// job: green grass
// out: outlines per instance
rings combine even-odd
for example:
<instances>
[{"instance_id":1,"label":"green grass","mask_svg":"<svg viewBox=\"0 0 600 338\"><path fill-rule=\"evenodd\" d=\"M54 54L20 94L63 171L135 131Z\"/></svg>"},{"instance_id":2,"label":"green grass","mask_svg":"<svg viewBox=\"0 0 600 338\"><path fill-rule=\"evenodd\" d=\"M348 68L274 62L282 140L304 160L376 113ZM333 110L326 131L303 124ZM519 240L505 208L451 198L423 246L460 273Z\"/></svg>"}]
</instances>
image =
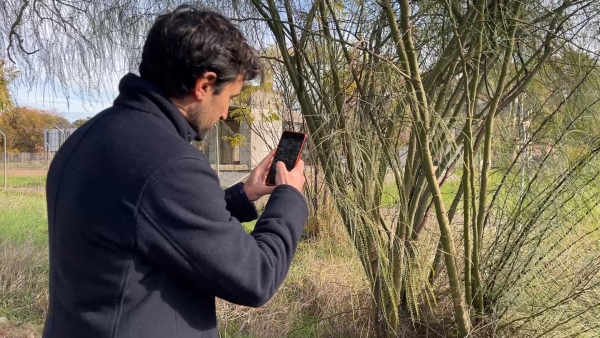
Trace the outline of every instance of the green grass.
<instances>
[{"instance_id":1,"label":"green grass","mask_svg":"<svg viewBox=\"0 0 600 338\"><path fill-rule=\"evenodd\" d=\"M256 334L256 328L261 326L261 321L269 321L275 329L281 316L290 316L289 337L310 337L327 336L348 337L352 336L341 332L331 336L330 328L357 328L362 326L353 322L364 320L364 316L354 316L348 309L360 309L365 305L358 300L350 280L361 278L362 268L354 255L354 247L329 235L325 235L317 241L301 241L288 277L278 296L264 308L253 312L246 309L233 310L219 321L221 337L259 338L261 334ZM45 313L47 292L47 234L46 203L44 194L11 190L7 192L0 192L0 317L5 316L15 323L33 324L41 327ZM441 190L446 208L450 206L460 184L459 178L446 181ZM12 177L12 186L33 188L43 185L44 177ZM384 204L396 205L398 193L392 184L385 186ZM535 299L539 290L528 288L519 296L524 299ZM503 177L493 172L490 177L490 194ZM247 232L251 232L256 225L256 221L241 223ZM531 301L517 304L525 314ZM573 302L573 306L585 306L585 303ZM588 252L598 252L592 247L587 247ZM338 313L350 313L345 315L338 320ZM588 295L590 304L597 300ZM589 318L596 318L594 312L590 312ZM250 329L254 330L253 336L248 333ZM591 221L590 226L598 224ZM546 284L540 283L540 289ZM574 256L571 261L578 261ZM332 317L326 321L321 319ZM596 231L594 236L600 236Z\"/></svg>"},{"instance_id":2,"label":"green grass","mask_svg":"<svg viewBox=\"0 0 600 338\"><path fill-rule=\"evenodd\" d=\"M47 213L45 195L40 193L22 192L9 189L8 193L0 191L0 317L4 316L16 323L31 323L37 328L42 325L45 313L48 269L47 260ZM12 177L9 181L9 186L21 188L33 188L43 185L43 177ZM251 232L254 228L256 221L243 223L245 230Z\"/></svg>"},{"instance_id":3,"label":"green grass","mask_svg":"<svg viewBox=\"0 0 600 338\"><path fill-rule=\"evenodd\" d=\"M9 191L0 193L0 231L3 240L9 240L17 242L21 242L30 241L36 244L44 244L47 240L47 226L46 203L45 198L43 194L28 194Z\"/></svg>"},{"instance_id":4,"label":"green grass","mask_svg":"<svg viewBox=\"0 0 600 338\"><path fill-rule=\"evenodd\" d=\"M37 336L43 323L47 301L48 266L47 255L47 220L45 195L37 193L25 193L8 190L8 192L0 192L0 315L8 318L12 323L24 323L33 326ZM30 186L37 180L27 178L11 181Z\"/></svg>"},{"instance_id":5,"label":"green grass","mask_svg":"<svg viewBox=\"0 0 600 338\"><path fill-rule=\"evenodd\" d=\"M460 186L462 174L460 169L454 173L454 178L446 181L441 188L442 198L447 211L453 202ZM398 204L398 191L394 183L389 183L384 188L382 202L382 206L392 206ZM500 183L502 179L502 172L491 171L488 183L488 194L493 194L496 188ZM476 193L479 194L479 179L476 179ZM458 206L459 210L463 207L461 201Z\"/></svg>"},{"instance_id":6,"label":"green grass","mask_svg":"<svg viewBox=\"0 0 600 338\"><path fill-rule=\"evenodd\" d=\"M46 180L46 176L34 176L30 177L26 176L11 176L9 175L7 179L7 186L10 188L41 188L45 187ZM0 186L4 187L3 186L4 182L4 177L0 175Z\"/></svg>"},{"instance_id":7,"label":"green grass","mask_svg":"<svg viewBox=\"0 0 600 338\"><path fill-rule=\"evenodd\" d=\"M460 185L460 180L447 180L441 188L442 197L446 208L449 208L452 203ZM398 190L394 183L391 184L387 184L384 188L382 201L382 205L386 206L390 206L398 204Z\"/></svg>"}]
</instances>

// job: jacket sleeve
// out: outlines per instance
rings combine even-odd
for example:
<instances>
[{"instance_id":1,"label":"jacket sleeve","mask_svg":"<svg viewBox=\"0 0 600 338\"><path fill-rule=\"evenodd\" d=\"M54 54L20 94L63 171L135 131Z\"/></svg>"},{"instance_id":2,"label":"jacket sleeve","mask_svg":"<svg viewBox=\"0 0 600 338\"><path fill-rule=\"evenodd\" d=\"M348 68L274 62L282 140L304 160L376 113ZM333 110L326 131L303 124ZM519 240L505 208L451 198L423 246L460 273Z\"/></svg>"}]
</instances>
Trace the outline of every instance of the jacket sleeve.
<instances>
[{"instance_id":1,"label":"jacket sleeve","mask_svg":"<svg viewBox=\"0 0 600 338\"><path fill-rule=\"evenodd\" d=\"M243 188L245 183L239 183L226 189L225 190L225 195L226 207L233 217L237 218L241 222L249 222L257 219L259 215L255 206L248 198Z\"/></svg>"},{"instance_id":2,"label":"jacket sleeve","mask_svg":"<svg viewBox=\"0 0 600 338\"><path fill-rule=\"evenodd\" d=\"M227 301L241 305L257 307L267 302L274 294L285 278L296 250L308 216L307 200L292 186L280 186L275 189L268 202L252 233L248 234L237 219L232 217L228 210L224 191L220 188L217 176L206 162L195 158L184 158L165 165L149 179L141 195L136 215L136 245L146 259L168 274L198 288L202 292L212 294Z\"/></svg>"}]
</instances>

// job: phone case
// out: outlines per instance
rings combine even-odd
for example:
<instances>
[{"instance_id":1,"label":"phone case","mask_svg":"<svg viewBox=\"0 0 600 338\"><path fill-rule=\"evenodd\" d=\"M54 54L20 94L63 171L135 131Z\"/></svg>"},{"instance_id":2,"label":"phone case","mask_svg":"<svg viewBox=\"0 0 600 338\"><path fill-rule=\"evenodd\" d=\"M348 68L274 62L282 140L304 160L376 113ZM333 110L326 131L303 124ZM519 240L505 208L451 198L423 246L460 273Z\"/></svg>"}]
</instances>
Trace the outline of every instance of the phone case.
<instances>
[{"instance_id":1,"label":"phone case","mask_svg":"<svg viewBox=\"0 0 600 338\"><path fill-rule=\"evenodd\" d=\"M302 153L306 140L307 136L305 133L286 130L286 131L283 132L278 144L277 148L279 148L280 147L286 133L291 133L295 134L302 135L303 139L295 163L297 163L301 157ZM275 184L274 179L273 182L265 181L265 184L269 186L274 186ZM270 176L270 173L272 169L271 165L266 179Z\"/></svg>"}]
</instances>

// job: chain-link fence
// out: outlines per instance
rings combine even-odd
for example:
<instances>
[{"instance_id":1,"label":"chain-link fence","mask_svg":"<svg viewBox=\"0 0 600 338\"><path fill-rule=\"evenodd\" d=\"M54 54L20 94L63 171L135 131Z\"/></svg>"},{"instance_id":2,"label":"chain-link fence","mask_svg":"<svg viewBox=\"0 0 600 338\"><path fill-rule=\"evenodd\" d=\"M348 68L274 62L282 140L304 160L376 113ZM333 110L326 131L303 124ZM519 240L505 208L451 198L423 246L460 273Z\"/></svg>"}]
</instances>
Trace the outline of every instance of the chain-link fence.
<instances>
[{"instance_id":1,"label":"chain-link fence","mask_svg":"<svg viewBox=\"0 0 600 338\"><path fill-rule=\"evenodd\" d=\"M54 153L47 153L42 152L38 153L7 153L7 159L8 169L40 169L47 168L49 161L51 161ZM0 167L4 165L4 156L0 156Z\"/></svg>"}]
</instances>

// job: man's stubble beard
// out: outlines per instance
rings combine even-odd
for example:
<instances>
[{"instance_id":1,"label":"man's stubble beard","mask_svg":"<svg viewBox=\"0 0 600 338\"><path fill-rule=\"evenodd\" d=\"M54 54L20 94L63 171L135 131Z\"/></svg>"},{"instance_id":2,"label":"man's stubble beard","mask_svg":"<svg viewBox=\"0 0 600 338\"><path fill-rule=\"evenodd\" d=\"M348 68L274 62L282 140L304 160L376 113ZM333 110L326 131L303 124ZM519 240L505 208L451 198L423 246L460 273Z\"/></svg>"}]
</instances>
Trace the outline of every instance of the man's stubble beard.
<instances>
[{"instance_id":1,"label":"man's stubble beard","mask_svg":"<svg viewBox=\"0 0 600 338\"><path fill-rule=\"evenodd\" d=\"M195 107L188 111L187 118L188 122L192 128L197 134L201 140L205 140L210 131L214 125L210 124L203 123L203 118L204 114L201 108Z\"/></svg>"}]
</instances>

